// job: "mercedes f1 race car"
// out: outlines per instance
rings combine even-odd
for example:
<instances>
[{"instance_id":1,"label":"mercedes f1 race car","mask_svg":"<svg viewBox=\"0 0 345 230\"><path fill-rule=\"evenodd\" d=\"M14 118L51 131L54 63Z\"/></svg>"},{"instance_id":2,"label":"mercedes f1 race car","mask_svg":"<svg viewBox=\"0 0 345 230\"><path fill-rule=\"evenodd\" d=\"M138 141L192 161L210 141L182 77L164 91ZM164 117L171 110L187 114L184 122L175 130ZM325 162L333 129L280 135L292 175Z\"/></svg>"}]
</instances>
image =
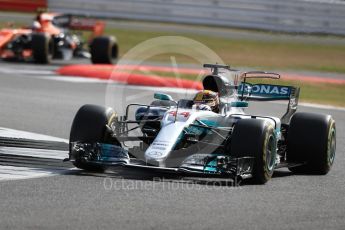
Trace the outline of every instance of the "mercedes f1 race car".
<instances>
[{"instance_id":1,"label":"mercedes f1 race car","mask_svg":"<svg viewBox=\"0 0 345 230\"><path fill-rule=\"evenodd\" d=\"M149 104L128 104L124 115L120 116L111 108L94 105L85 105L80 108L75 117L71 128L69 160L77 167L86 170L101 170L109 166L151 170L157 172L165 172L204 177L222 177L234 179L242 179L251 178L255 183L263 184L270 180L275 169L286 167L293 172L313 174L327 174L331 168L334 161L336 149L336 131L335 122L330 115L307 113L296 113L300 88L280 85L248 83L248 79L259 79L264 78L279 79L280 75L275 73L261 72L243 72L232 70L229 66L206 64L203 66L211 69L212 74L203 77L203 93L199 93L192 99L183 99L176 101L169 95L161 93L154 93L155 100ZM288 101L287 111L281 118L270 116L264 116L244 113L250 101L276 101L283 100Z\"/></svg>"},{"instance_id":2,"label":"mercedes f1 race car","mask_svg":"<svg viewBox=\"0 0 345 230\"><path fill-rule=\"evenodd\" d=\"M17 29L13 28L5 28L0 31L0 58L7 60L15 60L32 61L43 64L48 63L53 59L61 59L68 60L75 57L91 58L92 63L112 63L112 60L117 58L118 54L118 46L115 37L102 35L104 30L104 22L86 18L79 17L79 18L68 15L53 13L39 13L31 27ZM72 33L72 30L86 30L92 33L88 43L89 51L85 48L84 40L76 33Z\"/></svg>"}]
</instances>

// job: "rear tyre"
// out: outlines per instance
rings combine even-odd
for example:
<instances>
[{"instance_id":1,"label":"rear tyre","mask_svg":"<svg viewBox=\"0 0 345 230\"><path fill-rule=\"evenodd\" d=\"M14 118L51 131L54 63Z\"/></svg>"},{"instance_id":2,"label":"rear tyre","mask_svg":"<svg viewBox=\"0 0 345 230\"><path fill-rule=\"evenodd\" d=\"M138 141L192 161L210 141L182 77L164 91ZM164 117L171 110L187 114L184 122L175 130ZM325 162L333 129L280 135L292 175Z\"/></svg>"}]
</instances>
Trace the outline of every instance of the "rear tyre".
<instances>
[{"instance_id":1,"label":"rear tyre","mask_svg":"<svg viewBox=\"0 0 345 230\"><path fill-rule=\"evenodd\" d=\"M327 174L331 168L334 162L336 147L336 129L335 122L330 115L326 115L309 113L296 113L291 119L288 132L287 145L287 159L289 163L302 163L303 165L295 167L290 167L289 170L296 173L301 173L323 175Z\"/></svg>"},{"instance_id":2,"label":"rear tyre","mask_svg":"<svg viewBox=\"0 0 345 230\"><path fill-rule=\"evenodd\" d=\"M32 47L34 62L42 64L46 64L50 63L54 54L54 46L53 39L48 34L42 33L32 34Z\"/></svg>"},{"instance_id":3,"label":"rear tyre","mask_svg":"<svg viewBox=\"0 0 345 230\"><path fill-rule=\"evenodd\" d=\"M250 156L254 157L253 176L253 182L257 184L265 184L272 177L275 165L277 142L276 137L274 131L274 127L266 121L262 120L254 119L244 119L240 120L235 124L231 139L230 153L235 157L245 157Z\"/></svg>"},{"instance_id":4,"label":"rear tyre","mask_svg":"<svg viewBox=\"0 0 345 230\"><path fill-rule=\"evenodd\" d=\"M110 108L106 108L101 106L93 105L83 105L78 111L73 121L70 134L70 152L71 150L71 142L77 142L96 143L94 142L113 144L120 145L116 139L112 138L110 133L107 130L106 125L110 126L115 124L117 117L116 113ZM76 161L72 163L78 168L91 171L102 171L103 167L101 166L84 162L76 156Z\"/></svg>"},{"instance_id":5,"label":"rear tyre","mask_svg":"<svg viewBox=\"0 0 345 230\"><path fill-rule=\"evenodd\" d=\"M105 36L103 37L98 37L94 38L90 45L91 61L95 64L112 64L114 58L115 60L118 56L118 46L115 37L109 36L111 37Z\"/></svg>"}]
</instances>

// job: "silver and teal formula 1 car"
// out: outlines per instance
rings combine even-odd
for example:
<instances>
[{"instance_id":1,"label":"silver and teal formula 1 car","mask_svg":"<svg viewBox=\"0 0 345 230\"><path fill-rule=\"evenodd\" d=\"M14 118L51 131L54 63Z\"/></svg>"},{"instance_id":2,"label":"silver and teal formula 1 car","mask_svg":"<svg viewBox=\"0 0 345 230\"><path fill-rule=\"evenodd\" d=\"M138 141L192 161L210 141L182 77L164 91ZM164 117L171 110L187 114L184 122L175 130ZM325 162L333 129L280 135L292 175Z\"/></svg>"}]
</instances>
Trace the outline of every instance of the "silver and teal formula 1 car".
<instances>
[{"instance_id":1,"label":"silver and teal formula 1 car","mask_svg":"<svg viewBox=\"0 0 345 230\"><path fill-rule=\"evenodd\" d=\"M212 74L203 77L203 89L219 93L219 108L218 112L196 109L193 100L183 99L174 101L170 95L159 93L154 94L155 99L150 105L132 104L127 105L125 114L121 117L111 108L107 108L95 105L85 105L80 108L75 117L70 131L70 148L69 159L76 167L86 170L100 170L110 166L125 167L129 170L146 169L155 172L168 172L180 174L207 177L221 177L242 179L251 178L255 183L263 184L270 180L275 169L286 167L293 172L313 174L327 174L331 168L334 161L336 149L336 131L335 122L330 115L306 113L296 113L300 88L295 87L278 85L249 83L250 79L272 78L279 79L280 75L275 73L259 72L243 72L232 70L229 66L207 64L203 66L211 69ZM281 117L265 116L246 114L245 111L250 101L275 101L284 100L288 101L287 112ZM130 119L130 111L133 111L133 119Z\"/></svg>"}]
</instances>

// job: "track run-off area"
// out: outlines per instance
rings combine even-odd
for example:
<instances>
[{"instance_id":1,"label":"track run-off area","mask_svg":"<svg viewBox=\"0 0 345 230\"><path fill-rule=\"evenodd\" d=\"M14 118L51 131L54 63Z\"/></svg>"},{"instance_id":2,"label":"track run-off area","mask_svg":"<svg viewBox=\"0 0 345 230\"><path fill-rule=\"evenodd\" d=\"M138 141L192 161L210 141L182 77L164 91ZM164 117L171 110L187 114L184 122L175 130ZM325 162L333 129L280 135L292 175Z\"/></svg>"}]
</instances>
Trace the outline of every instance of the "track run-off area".
<instances>
[{"instance_id":1,"label":"track run-off area","mask_svg":"<svg viewBox=\"0 0 345 230\"><path fill-rule=\"evenodd\" d=\"M239 186L226 185L217 182L190 178L161 177L144 172L122 171L107 171L103 173L90 173L76 169L69 163L62 162L68 155L68 142L70 127L75 114L79 107L85 104L111 105L121 114L124 104L133 103L151 103L155 91L167 92L175 98L191 97L193 90L139 86L129 85L100 79L64 76L57 75L55 71L60 67L60 63L47 66L29 64L0 62L0 184L0 216L1 229L175 229L338 229L344 229L345 195L345 161L344 157L345 143L345 109L327 106L301 104L298 111L330 114L335 118L337 129L337 148L335 162L329 174L325 176L295 175L284 169L276 171L271 181L261 186L243 183ZM286 103L251 103L248 113L280 116L286 111Z\"/></svg>"}]
</instances>

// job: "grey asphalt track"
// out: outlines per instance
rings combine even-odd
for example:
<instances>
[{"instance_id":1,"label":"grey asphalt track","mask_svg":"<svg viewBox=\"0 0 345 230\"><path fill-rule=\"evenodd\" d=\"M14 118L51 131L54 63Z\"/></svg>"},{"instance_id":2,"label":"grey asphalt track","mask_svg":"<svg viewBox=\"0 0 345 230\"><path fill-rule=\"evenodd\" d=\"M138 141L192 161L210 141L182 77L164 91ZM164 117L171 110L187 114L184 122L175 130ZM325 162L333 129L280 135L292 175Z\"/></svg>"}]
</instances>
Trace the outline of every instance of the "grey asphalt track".
<instances>
[{"instance_id":1,"label":"grey asphalt track","mask_svg":"<svg viewBox=\"0 0 345 230\"><path fill-rule=\"evenodd\" d=\"M223 186L213 186L209 183L173 178L162 179L146 173L141 172L93 174L80 171L73 171L69 174L43 178L11 181L0 181L0 229L213 229L345 229L344 215L345 211L344 155L345 143L345 110L340 110L311 108L301 106L298 111L305 111L332 114L337 124L337 153L335 163L330 173L326 176L316 176L294 175L286 170L279 170L268 184L261 186L245 184L239 187ZM50 135L67 139L74 114L81 105L88 103L104 105L106 100L107 84L103 82L76 82L57 80L48 72L57 67L25 64L15 64L0 62L0 126ZM152 91L145 90L141 87L127 87L122 85L112 84L110 88L116 100L114 106L118 107L121 101L130 102L134 101L145 102L152 100ZM264 103L259 105L254 105L250 112L261 114L280 115L286 110L284 104Z\"/></svg>"}]
</instances>

